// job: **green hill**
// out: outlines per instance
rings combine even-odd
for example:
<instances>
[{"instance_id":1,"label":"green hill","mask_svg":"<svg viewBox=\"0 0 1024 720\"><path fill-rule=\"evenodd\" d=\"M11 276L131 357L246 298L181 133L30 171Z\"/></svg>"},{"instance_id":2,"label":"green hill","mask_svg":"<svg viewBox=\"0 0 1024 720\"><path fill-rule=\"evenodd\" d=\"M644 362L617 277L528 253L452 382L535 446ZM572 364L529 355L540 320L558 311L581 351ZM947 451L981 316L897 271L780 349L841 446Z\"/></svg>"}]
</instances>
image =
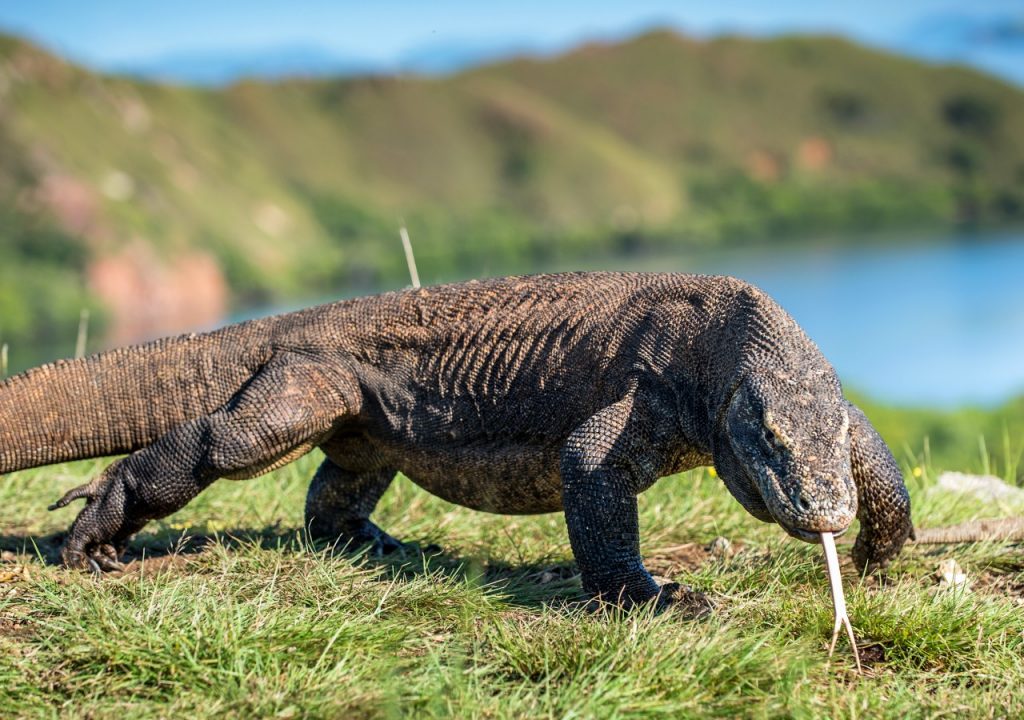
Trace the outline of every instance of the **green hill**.
<instances>
[{"instance_id":1,"label":"green hill","mask_svg":"<svg viewBox=\"0 0 1024 720\"><path fill-rule=\"evenodd\" d=\"M18 350L60 342L59 354L69 352L81 305L96 307L113 341L214 321L231 308L319 295L337 295L404 282L406 268L395 235L400 218L409 224L424 277L432 279L527 270L587 255L910 226L1016 222L1024 217L1024 91L960 67L936 67L826 37L695 41L658 31L621 44L589 45L558 58L510 61L439 79L377 77L242 83L219 91L168 86L88 73L16 38L0 38L0 338Z\"/></svg>"}]
</instances>

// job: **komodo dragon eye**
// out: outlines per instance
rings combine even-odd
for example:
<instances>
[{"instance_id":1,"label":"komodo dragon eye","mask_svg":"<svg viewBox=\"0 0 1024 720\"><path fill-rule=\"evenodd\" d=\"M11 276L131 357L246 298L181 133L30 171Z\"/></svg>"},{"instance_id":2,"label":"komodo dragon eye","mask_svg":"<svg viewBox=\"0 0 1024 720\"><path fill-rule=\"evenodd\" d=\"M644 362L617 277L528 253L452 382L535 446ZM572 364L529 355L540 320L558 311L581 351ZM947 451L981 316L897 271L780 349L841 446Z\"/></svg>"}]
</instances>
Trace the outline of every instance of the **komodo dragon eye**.
<instances>
[{"instance_id":1,"label":"komodo dragon eye","mask_svg":"<svg viewBox=\"0 0 1024 720\"><path fill-rule=\"evenodd\" d=\"M783 445L771 428L766 425L762 425L762 439L765 446L769 451L775 453L780 451L783 449Z\"/></svg>"}]
</instances>

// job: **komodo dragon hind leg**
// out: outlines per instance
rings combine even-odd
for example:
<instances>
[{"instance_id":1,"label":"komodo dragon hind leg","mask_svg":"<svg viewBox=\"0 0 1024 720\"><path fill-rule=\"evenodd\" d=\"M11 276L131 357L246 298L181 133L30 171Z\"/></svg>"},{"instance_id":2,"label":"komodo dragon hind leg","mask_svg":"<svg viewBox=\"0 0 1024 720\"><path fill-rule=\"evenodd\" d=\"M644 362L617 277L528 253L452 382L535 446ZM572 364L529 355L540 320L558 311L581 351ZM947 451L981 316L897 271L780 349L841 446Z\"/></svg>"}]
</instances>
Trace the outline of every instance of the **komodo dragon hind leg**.
<instances>
[{"instance_id":1,"label":"komodo dragon hind leg","mask_svg":"<svg viewBox=\"0 0 1024 720\"><path fill-rule=\"evenodd\" d=\"M130 537L150 520L164 517L180 509L218 478L256 476L306 453L328 436L335 420L346 413L345 401L324 391L324 387L338 387L338 375L314 363L283 360L266 366L228 403L211 414L181 424L150 445L112 464L95 480L66 494L53 506L54 510L80 498L88 502L73 524L61 553L63 562L70 567L110 570L119 568L117 559Z\"/></svg>"},{"instance_id":2,"label":"komodo dragon hind leg","mask_svg":"<svg viewBox=\"0 0 1024 720\"><path fill-rule=\"evenodd\" d=\"M369 519L380 498L390 485L396 473L393 469L379 470L358 474L344 470L330 459L325 459L314 476L307 495L305 510L306 526L312 538L336 543L337 547L354 549L368 544L372 553L379 555L387 554L411 547L388 534Z\"/></svg>"}]
</instances>

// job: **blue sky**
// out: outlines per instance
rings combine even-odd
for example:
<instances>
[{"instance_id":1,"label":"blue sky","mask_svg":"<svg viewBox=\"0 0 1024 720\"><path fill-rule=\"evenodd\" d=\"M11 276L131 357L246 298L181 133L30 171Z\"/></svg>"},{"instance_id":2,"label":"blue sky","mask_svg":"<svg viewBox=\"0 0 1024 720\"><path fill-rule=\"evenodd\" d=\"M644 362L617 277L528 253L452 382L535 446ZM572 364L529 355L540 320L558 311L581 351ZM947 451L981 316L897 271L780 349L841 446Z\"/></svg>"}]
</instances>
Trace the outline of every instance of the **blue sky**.
<instances>
[{"instance_id":1,"label":"blue sky","mask_svg":"<svg viewBox=\"0 0 1024 720\"><path fill-rule=\"evenodd\" d=\"M834 31L872 44L898 48L914 41L915 28L932 18L1024 18L1021 0L974 0L970 4L935 0L859 0L855 2L798 2L793 0L710 2L636 0L632 2L525 0L514 2L460 2L455 0L362 2L225 0L181 0L161 4L122 0L5 0L0 3L0 28L27 36L80 62L107 69L172 54L200 50L230 51L301 45L320 48L341 55L386 64L419 47L451 43L498 44L521 43L543 50L558 50L588 38L615 38L655 25L669 25L701 36L726 31L761 34L789 31Z\"/></svg>"},{"instance_id":2,"label":"blue sky","mask_svg":"<svg viewBox=\"0 0 1024 720\"><path fill-rule=\"evenodd\" d=\"M461 2L450 0L419 2L336 2L313 0L286 2L182 0L160 4L126 0L29 0L18 2L0 2L0 27L26 34L74 57L102 66L184 50L220 48L252 49L272 45L307 43L342 53L379 60L388 60L415 46L445 40L529 39L543 45L569 43L585 37L624 33L636 28L665 22L702 34L728 30L760 33L787 30L831 30L869 40L883 40L909 29L920 17L936 14L1020 14L1021 0L976 0L969 4L923 0L860 0L856 2L737 1L729 2L625 2L575 1Z\"/></svg>"}]
</instances>

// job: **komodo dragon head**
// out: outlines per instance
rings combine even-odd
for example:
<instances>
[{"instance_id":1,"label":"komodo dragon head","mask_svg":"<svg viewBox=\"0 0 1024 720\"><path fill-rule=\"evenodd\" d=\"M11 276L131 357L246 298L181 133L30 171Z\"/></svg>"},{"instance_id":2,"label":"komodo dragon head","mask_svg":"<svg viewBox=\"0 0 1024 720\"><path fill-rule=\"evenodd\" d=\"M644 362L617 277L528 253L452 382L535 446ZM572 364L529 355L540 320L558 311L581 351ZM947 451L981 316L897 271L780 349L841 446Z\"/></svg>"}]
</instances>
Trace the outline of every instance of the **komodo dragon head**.
<instances>
[{"instance_id":1,"label":"komodo dragon head","mask_svg":"<svg viewBox=\"0 0 1024 720\"><path fill-rule=\"evenodd\" d=\"M714 460L717 471L732 494L755 517L768 522L776 522L794 537L809 542L820 542L820 532L842 533L849 527L857 512L857 491L852 477L850 453L849 420L838 379L828 364L801 372L773 367L752 369L745 373L720 411L714 450Z\"/></svg>"}]
</instances>

